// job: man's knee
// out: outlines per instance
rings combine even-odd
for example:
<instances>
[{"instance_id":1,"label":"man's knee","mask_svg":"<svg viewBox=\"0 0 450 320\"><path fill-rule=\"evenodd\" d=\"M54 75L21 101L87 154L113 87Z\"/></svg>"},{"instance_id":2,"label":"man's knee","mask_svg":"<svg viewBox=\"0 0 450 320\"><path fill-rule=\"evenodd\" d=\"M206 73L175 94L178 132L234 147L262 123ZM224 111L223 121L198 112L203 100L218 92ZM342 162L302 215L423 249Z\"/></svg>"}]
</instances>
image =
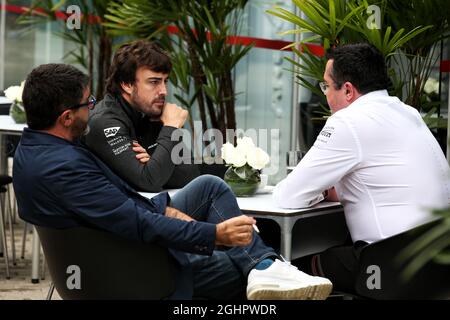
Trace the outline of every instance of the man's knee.
<instances>
[{"instance_id":1,"label":"man's knee","mask_svg":"<svg viewBox=\"0 0 450 320\"><path fill-rule=\"evenodd\" d=\"M214 193L220 193L226 191L230 190L229 189L228 185L220 178L216 176L207 174L206 175L202 175L196 178L195 181Z\"/></svg>"}]
</instances>

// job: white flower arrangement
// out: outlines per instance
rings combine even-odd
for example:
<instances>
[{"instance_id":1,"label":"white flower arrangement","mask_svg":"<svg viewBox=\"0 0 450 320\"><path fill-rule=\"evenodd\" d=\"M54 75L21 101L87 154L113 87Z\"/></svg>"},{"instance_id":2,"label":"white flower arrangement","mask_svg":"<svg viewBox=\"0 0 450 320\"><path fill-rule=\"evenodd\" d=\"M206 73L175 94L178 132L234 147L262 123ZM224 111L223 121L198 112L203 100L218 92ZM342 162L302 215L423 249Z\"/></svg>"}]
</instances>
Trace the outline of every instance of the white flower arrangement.
<instances>
[{"instance_id":1,"label":"white flower arrangement","mask_svg":"<svg viewBox=\"0 0 450 320\"><path fill-rule=\"evenodd\" d=\"M251 138L247 137L237 138L237 146L235 147L230 143L224 144L221 149L221 154L226 163L229 167L225 173L224 178L225 182L229 185L231 189L236 196L249 196L255 193L261 182L260 171L268 164L270 159L268 154L260 148L256 147Z\"/></svg>"},{"instance_id":2,"label":"white flower arrangement","mask_svg":"<svg viewBox=\"0 0 450 320\"><path fill-rule=\"evenodd\" d=\"M7 99L13 101L10 110L10 115L16 123L26 123L26 115L25 110L23 105L22 94L24 89L25 81L22 81L20 86L11 86L4 91L5 95Z\"/></svg>"},{"instance_id":3,"label":"white flower arrangement","mask_svg":"<svg viewBox=\"0 0 450 320\"><path fill-rule=\"evenodd\" d=\"M230 143L228 142L223 145L221 149L222 158L227 164L237 168L245 166L247 164L252 168L256 170L261 170L268 164L270 160L269 156L262 148L256 147L253 141L250 137L237 138L237 146L235 147Z\"/></svg>"},{"instance_id":4,"label":"white flower arrangement","mask_svg":"<svg viewBox=\"0 0 450 320\"><path fill-rule=\"evenodd\" d=\"M14 102L22 104L22 95L24 87L25 81L22 81L20 86L11 86L9 87L4 91L6 98Z\"/></svg>"}]
</instances>

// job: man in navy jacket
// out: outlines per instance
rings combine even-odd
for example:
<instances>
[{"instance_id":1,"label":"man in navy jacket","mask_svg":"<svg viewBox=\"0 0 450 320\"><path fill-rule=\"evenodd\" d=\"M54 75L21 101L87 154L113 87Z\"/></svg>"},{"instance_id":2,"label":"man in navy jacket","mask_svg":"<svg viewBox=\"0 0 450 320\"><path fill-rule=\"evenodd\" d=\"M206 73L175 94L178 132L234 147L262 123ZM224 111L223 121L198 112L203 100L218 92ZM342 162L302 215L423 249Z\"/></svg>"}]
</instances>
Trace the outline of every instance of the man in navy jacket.
<instances>
[{"instance_id":1,"label":"man in navy jacket","mask_svg":"<svg viewBox=\"0 0 450 320\"><path fill-rule=\"evenodd\" d=\"M28 126L25 130L14 157L13 179L20 215L25 220L37 225L61 229L82 226L102 229L139 242L153 242L167 247L181 268L177 280L177 288L172 298L236 298L245 290L245 278L248 274L247 297L251 299L288 298L322 299L327 297L331 289L331 284L327 279L308 276L289 264L279 260L272 248L267 247L253 230L254 219L241 214L235 198L225 183L217 177L201 176L190 183L171 199L167 193L162 193L149 200L140 195L79 142L79 138L88 130L88 109L93 109L96 102L89 92L88 77L74 67L62 64L48 64L35 68L27 78L23 94ZM216 245L230 247L226 250L215 250Z\"/></svg>"}]
</instances>

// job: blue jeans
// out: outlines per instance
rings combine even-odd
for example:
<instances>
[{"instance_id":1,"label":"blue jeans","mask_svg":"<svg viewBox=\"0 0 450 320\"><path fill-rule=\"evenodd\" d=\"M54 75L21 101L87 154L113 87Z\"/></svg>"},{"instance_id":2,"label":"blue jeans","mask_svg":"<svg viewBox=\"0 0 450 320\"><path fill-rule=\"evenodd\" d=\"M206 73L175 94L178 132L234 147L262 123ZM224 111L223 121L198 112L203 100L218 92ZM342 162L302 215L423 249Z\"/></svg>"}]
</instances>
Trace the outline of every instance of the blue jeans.
<instances>
[{"instance_id":1,"label":"blue jeans","mask_svg":"<svg viewBox=\"0 0 450 320\"><path fill-rule=\"evenodd\" d=\"M278 256L273 249L265 245L258 234L254 231L251 243L244 247L227 247L222 250L215 250L212 256L204 256L196 254L187 254L192 266L194 280L194 298L223 299L237 298L245 292L247 275L256 264L265 258ZM228 185L221 179L215 176L204 175L195 179L178 192L172 197L171 206L187 214L196 220L216 224L242 214L239 208L235 197Z\"/></svg>"}]
</instances>

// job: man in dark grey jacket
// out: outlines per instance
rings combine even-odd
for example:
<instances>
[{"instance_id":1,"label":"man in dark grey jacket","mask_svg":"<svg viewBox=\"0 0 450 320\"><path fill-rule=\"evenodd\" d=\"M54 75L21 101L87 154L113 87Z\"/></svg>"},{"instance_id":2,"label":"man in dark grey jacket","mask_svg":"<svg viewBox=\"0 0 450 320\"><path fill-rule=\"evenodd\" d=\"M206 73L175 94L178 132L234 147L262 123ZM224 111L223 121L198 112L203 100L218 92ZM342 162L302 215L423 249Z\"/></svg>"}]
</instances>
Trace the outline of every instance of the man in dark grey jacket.
<instances>
[{"instance_id":1,"label":"man in dark grey jacket","mask_svg":"<svg viewBox=\"0 0 450 320\"><path fill-rule=\"evenodd\" d=\"M183 164L175 165L171 158L172 149L179 142L170 140L172 133L183 126L188 115L187 111L176 105L166 102L168 77L172 67L169 57L155 44L141 40L125 45L118 49L114 57L107 83L107 95L89 115L89 124L90 130L85 139L86 145L124 180L137 189L150 192L157 192L165 188L181 188L200 174L197 166L192 164Z\"/></svg>"}]
</instances>

